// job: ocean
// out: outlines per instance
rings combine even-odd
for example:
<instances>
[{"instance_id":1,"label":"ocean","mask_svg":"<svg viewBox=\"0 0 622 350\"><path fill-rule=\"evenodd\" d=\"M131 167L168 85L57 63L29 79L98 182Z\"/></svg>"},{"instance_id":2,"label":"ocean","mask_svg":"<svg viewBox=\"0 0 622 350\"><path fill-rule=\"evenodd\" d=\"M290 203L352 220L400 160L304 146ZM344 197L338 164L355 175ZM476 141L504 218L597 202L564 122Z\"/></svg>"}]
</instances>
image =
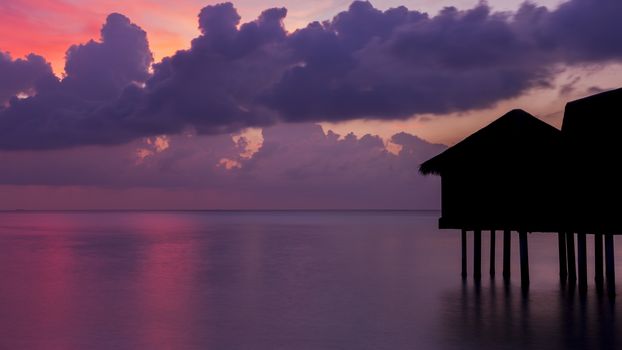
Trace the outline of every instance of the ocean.
<instances>
[{"instance_id":1,"label":"ocean","mask_svg":"<svg viewBox=\"0 0 622 350\"><path fill-rule=\"evenodd\" d=\"M521 294L517 236L513 234L512 281L505 285L501 276L501 235L497 233L497 278L488 277L488 232L483 232L483 277L480 285L460 278L460 232L437 230L438 212L396 211L192 211L188 212L88 211L80 212L0 212L0 349L289 349L545 349L620 348L622 334L619 304L598 295L593 287L591 237L588 241L589 290L586 298L558 282L557 236L533 233L529 237L531 284L529 293ZM617 259L617 270L622 272L622 258ZM622 239L617 239L616 250L620 251Z\"/></svg>"}]
</instances>

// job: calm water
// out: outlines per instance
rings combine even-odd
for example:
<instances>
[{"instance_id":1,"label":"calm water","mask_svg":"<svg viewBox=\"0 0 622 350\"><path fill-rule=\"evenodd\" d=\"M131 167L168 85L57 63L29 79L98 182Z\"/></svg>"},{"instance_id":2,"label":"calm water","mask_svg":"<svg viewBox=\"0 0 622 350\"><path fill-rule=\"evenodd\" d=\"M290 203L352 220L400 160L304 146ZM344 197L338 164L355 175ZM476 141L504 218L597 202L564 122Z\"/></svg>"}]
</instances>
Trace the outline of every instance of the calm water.
<instances>
[{"instance_id":1,"label":"calm water","mask_svg":"<svg viewBox=\"0 0 622 350\"><path fill-rule=\"evenodd\" d=\"M436 230L436 213L394 212L128 212L68 213L4 213L0 215L0 349L409 349L520 349L615 348L622 343L619 318L622 295L617 305L612 305L607 298L598 298L592 288L584 300L560 288L557 279L557 249L555 236L530 234L530 248L532 287L527 297L521 296L516 269L510 286L484 278L480 288L459 278L459 237L457 232ZM482 269L488 272L487 255Z\"/></svg>"}]
</instances>

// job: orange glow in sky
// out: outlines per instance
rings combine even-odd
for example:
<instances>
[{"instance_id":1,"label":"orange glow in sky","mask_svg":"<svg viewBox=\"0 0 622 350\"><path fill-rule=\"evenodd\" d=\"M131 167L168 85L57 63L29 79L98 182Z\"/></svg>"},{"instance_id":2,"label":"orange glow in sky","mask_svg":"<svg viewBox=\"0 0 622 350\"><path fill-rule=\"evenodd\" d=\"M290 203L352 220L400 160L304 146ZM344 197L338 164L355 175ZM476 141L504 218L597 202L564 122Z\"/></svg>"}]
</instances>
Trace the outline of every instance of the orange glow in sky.
<instances>
[{"instance_id":1,"label":"orange glow in sky","mask_svg":"<svg viewBox=\"0 0 622 350\"><path fill-rule=\"evenodd\" d=\"M107 15L113 12L122 13L146 31L156 62L180 50L189 47L190 41L199 34L197 26L197 16L201 8L209 4L219 3L224 1L204 1L190 0L184 1L140 0L127 1L111 0L82 1L74 0L12 0L0 2L0 50L10 53L15 58L34 53L44 56L52 65L55 73L61 77L64 70L65 52L71 45L84 43L91 39L98 40L101 27ZM285 24L289 31L305 26L309 21L329 18L336 13L347 8L350 1L323 0L314 2L312 7L300 2L289 4L272 0L265 1L244 0L233 2L245 22L253 20L265 9L278 6L286 6L289 11Z\"/></svg>"},{"instance_id":2,"label":"orange glow in sky","mask_svg":"<svg viewBox=\"0 0 622 350\"><path fill-rule=\"evenodd\" d=\"M124 14L146 31L156 62L178 50L188 48L191 40L199 34L197 26L197 15L204 6L222 1L210 1L190 0L173 2L162 0L135 0L131 1L107 0L82 1L78 0L12 0L0 2L0 51L8 52L15 58L34 53L44 56L51 63L55 73L61 77L64 71L65 52L71 45L99 39L99 32L108 14L118 12ZM335 124L322 123L325 130L331 129L342 135L352 132L360 136L366 133L377 134L386 139L397 132L404 131L417 135L431 142L452 144L512 108L521 107L554 125L559 125L562 108L565 102L582 96L583 90L577 89L578 95L562 96L557 92L566 77L578 74L582 76L581 84L587 87L596 80L603 88L617 87L618 82L612 72L622 72L622 68L607 66L587 70L580 67L561 75L559 85L543 90L533 91L525 96L501 103L488 109L437 118L433 116L399 121L364 121L358 120ZM311 21L329 19L349 6L352 0L317 0L312 3L287 0L241 0L233 2L242 17L242 23L254 20L264 9L283 5L289 9L285 25L289 32L304 26ZM433 12L444 6L453 5L460 7L471 7L479 0L446 0L436 1L418 0L379 0L373 2L378 9L404 5L412 9ZM490 5L498 9L515 9L519 3L512 3L490 0ZM558 4L558 0L541 0L537 3L551 6Z\"/></svg>"},{"instance_id":3,"label":"orange glow in sky","mask_svg":"<svg viewBox=\"0 0 622 350\"><path fill-rule=\"evenodd\" d=\"M34 53L44 56L51 63L56 74L60 76L64 70L64 59L66 50L72 45L99 38L99 31L107 15L113 12L122 13L144 29L147 33L156 62L178 50L188 47L192 39L198 35L197 16L201 8L208 5L227 1L225 0L183 0L177 1L155 0L134 0L130 1L114 0L9 0L0 2L0 50L10 52L14 58ZM347 9L352 0L316 0L310 2L287 0L232 0L244 22L253 20L265 9L273 7L285 7L289 10L285 22L286 28L290 31L303 27L311 21L320 21L329 19L339 12ZM403 5L413 9L433 13L445 6L472 7L480 0L378 0L373 2L374 6L381 9ZM499 9L515 9L519 2L489 1L492 6ZM555 0L540 0L536 3L555 5L561 1Z\"/></svg>"}]
</instances>

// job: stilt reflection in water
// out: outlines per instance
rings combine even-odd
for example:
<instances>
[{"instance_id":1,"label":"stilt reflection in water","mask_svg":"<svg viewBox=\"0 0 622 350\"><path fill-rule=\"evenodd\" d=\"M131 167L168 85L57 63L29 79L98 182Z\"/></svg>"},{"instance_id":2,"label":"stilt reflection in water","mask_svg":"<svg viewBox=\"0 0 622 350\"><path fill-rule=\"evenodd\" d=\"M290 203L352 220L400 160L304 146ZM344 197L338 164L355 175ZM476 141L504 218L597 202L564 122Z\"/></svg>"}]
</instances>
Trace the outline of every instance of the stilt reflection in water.
<instances>
[{"instance_id":1,"label":"stilt reflection in water","mask_svg":"<svg viewBox=\"0 0 622 350\"><path fill-rule=\"evenodd\" d=\"M488 286L481 283L463 283L460 289L446 292L442 295L444 308L441 323L445 349L611 349L617 349L622 342L622 334L620 325L616 323L616 313L622 311L611 299L603 298L595 293L588 295L578 293L574 285L554 291L548 290L531 291L527 294L521 293L522 288L518 285L496 283L492 281Z\"/></svg>"}]
</instances>

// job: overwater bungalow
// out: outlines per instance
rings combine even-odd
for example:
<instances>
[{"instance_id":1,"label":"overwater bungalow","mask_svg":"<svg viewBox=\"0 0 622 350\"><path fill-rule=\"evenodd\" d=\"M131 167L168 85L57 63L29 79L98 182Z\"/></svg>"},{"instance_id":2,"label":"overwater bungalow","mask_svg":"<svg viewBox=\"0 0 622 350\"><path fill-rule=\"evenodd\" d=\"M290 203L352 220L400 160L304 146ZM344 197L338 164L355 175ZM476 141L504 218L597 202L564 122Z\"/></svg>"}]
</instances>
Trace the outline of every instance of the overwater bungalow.
<instances>
[{"instance_id":1,"label":"overwater bungalow","mask_svg":"<svg viewBox=\"0 0 622 350\"><path fill-rule=\"evenodd\" d=\"M535 232L556 230L558 219L561 213L559 196L561 187L557 179L561 176L560 170L562 138L559 130L522 110L512 110L485 127L421 165L420 169L423 174L435 174L441 176L441 197L442 213L439 223L440 228L476 230L509 230Z\"/></svg>"},{"instance_id":2,"label":"overwater bungalow","mask_svg":"<svg viewBox=\"0 0 622 350\"><path fill-rule=\"evenodd\" d=\"M613 258L613 235L622 233L622 222L619 218L622 194L622 168L616 163L622 147L618 134L622 128L622 89L616 89L570 102L566 106L563 124L561 131L522 110L512 110L437 156L421 164L420 171L424 174L435 174L441 176L441 216L438 227L445 229L458 229L462 231L462 275L466 277L466 231L473 231L474 242L473 275L478 281L481 277L481 231L489 229L491 233L491 275L494 275L494 257L495 231L504 230L504 250L503 273L507 280L510 274L510 235L513 230L519 232L521 271L521 282L526 287L529 283L527 234L533 232L553 232L559 235L560 278L575 281L578 273L579 288L585 292L587 285L586 234L595 234L595 272L597 287L603 283L603 236L605 240L605 252L609 290L612 295L615 276ZM575 233L577 238L576 263L574 243Z\"/></svg>"}]
</instances>

